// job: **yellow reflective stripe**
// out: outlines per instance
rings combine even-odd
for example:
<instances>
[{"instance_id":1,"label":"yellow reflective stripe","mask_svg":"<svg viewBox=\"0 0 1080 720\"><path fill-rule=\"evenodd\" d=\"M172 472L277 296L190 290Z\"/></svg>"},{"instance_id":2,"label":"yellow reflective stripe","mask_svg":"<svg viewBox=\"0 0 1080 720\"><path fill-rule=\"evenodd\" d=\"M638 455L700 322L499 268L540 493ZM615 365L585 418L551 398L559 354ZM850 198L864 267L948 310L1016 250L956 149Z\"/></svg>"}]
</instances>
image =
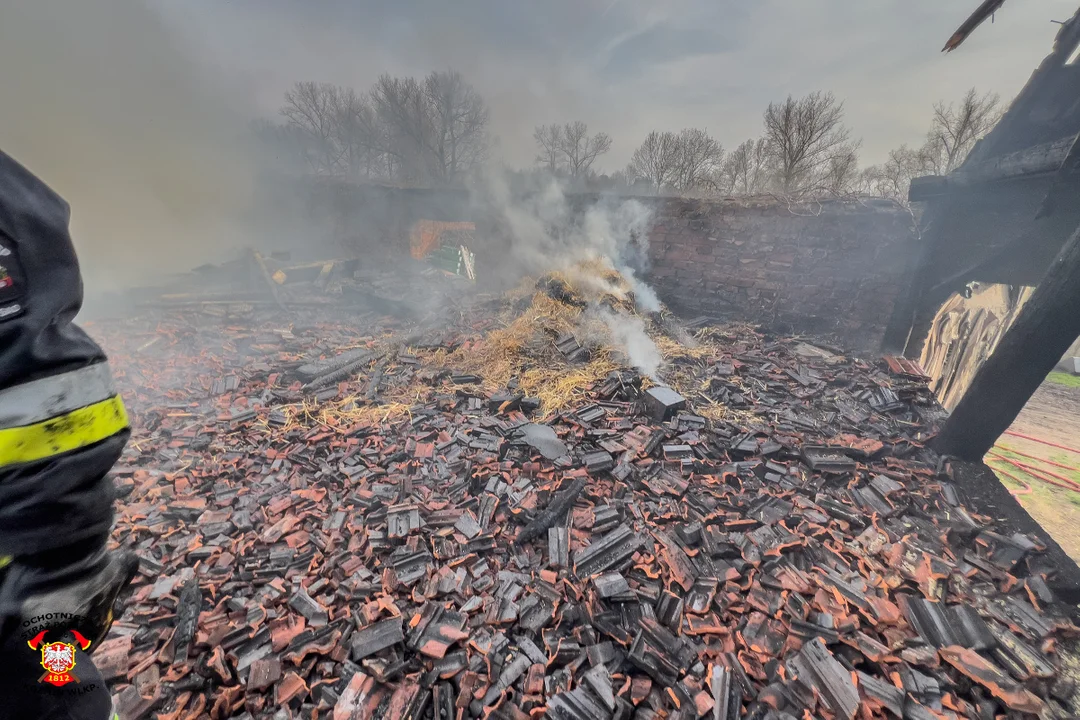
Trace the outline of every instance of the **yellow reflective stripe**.
<instances>
[{"instance_id":1,"label":"yellow reflective stripe","mask_svg":"<svg viewBox=\"0 0 1080 720\"><path fill-rule=\"evenodd\" d=\"M13 556L0 556L0 569L2 569L9 565L13 560Z\"/></svg>"},{"instance_id":2,"label":"yellow reflective stripe","mask_svg":"<svg viewBox=\"0 0 1080 720\"><path fill-rule=\"evenodd\" d=\"M121 399L119 395L35 424L0 430L0 467L45 459L91 445L107 438L128 427L128 417Z\"/></svg>"},{"instance_id":3,"label":"yellow reflective stripe","mask_svg":"<svg viewBox=\"0 0 1080 720\"><path fill-rule=\"evenodd\" d=\"M45 377L0 390L0 429L24 426L48 420L61 414L111 398L117 394L107 362L100 362L92 365Z\"/></svg>"}]
</instances>

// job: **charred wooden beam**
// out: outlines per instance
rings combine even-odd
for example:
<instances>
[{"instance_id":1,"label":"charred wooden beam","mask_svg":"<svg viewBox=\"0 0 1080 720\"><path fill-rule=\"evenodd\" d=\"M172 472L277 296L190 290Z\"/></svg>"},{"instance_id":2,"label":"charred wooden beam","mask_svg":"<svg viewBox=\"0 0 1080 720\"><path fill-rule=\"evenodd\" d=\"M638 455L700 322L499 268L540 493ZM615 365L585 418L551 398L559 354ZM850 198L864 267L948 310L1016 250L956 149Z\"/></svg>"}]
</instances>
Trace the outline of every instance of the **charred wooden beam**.
<instances>
[{"instance_id":1,"label":"charred wooden beam","mask_svg":"<svg viewBox=\"0 0 1080 720\"><path fill-rule=\"evenodd\" d=\"M1005 0L985 0L958 29L950 38L941 52L951 52L961 45L972 32L987 19L993 16L995 12L1004 5Z\"/></svg>"},{"instance_id":2,"label":"charred wooden beam","mask_svg":"<svg viewBox=\"0 0 1080 720\"><path fill-rule=\"evenodd\" d=\"M921 202L935 199L956 190L984 183L1073 171L1070 152L1076 144L1077 135L1071 135L1052 142L1041 144L974 163L965 165L947 177L934 175L913 178L910 184L908 198L911 202Z\"/></svg>"},{"instance_id":3,"label":"charred wooden beam","mask_svg":"<svg viewBox=\"0 0 1080 720\"><path fill-rule=\"evenodd\" d=\"M1080 334L1080 314L1076 310L1080 305L1080 227L1066 244L994 352L977 372L968 390L935 440L934 447L940 452L977 463L1011 424L1049 373Z\"/></svg>"},{"instance_id":4,"label":"charred wooden beam","mask_svg":"<svg viewBox=\"0 0 1080 720\"><path fill-rule=\"evenodd\" d=\"M254 249L250 250L251 255L266 283L272 297L274 301L282 311L287 309L282 300L279 292L278 285L273 279L262 255Z\"/></svg>"}]
</instances>

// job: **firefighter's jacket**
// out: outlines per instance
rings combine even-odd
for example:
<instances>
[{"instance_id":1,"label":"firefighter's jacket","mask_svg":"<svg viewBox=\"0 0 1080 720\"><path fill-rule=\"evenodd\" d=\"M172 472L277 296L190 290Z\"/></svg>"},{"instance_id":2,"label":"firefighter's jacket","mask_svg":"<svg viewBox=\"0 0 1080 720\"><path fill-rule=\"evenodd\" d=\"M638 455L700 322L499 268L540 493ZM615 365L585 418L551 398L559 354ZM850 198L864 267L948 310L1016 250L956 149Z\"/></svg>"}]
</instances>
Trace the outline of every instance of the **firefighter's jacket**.
<instances>
[{"instance_id":1,"label":"firefighter's jacket","mask_svg":"<svg viewBox=\"0 0 1080 720\"><path fill-rule=\"evenodd\" d=\"M69 205L44 183L4 153L0 151L0 565L8 558L45 552L83 542L105 542L112 522L113 488L107 473L118 459L129 436L127 414L116 391L103 350L72 321L82 305L83 292L78 263L68 228Z\"/></svg>"}]
</instances>

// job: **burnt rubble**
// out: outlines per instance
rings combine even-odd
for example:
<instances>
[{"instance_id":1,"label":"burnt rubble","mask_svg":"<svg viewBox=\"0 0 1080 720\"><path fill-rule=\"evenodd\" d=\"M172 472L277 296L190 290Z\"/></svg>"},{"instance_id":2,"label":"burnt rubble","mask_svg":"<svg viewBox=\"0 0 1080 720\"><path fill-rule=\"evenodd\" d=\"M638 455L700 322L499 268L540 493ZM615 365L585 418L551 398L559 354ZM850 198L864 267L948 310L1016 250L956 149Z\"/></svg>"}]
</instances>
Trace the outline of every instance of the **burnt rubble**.
<instances>
[{"instance_id":1,"label":"burnt rubble","mask_svg":"<svg viewBox=\"0 0 1080 720\"><path fill-rule=\"evenodd\" d=\"M794 339L768 339L744 326L715 330L715 353L679 360L683 392L653 384L627 369L584 389L576 406L551 414L509 386L497 393L481 390L481 369L469 376L429 365L431 354L483 332L483 320L437 334L383 316L287 322L280 316L197 329L188 316L160 312L152 317L99 324L136 424L135 436L115 475L120 496L115 541L143 557L142 573L119 621L95 655L127 720L222 718L556 718L570 720L681 718L912 718L1075 717L1074 691L1060 657L1076 630L1054 601L1042 545L975 514L950 480L950 465L923 448L942 415L914 365L846 357ZM405 403L387 398L415 382L427 388ZM739 410L727 418L699 414L708 403Z\"/></svg>"}]
</instances>

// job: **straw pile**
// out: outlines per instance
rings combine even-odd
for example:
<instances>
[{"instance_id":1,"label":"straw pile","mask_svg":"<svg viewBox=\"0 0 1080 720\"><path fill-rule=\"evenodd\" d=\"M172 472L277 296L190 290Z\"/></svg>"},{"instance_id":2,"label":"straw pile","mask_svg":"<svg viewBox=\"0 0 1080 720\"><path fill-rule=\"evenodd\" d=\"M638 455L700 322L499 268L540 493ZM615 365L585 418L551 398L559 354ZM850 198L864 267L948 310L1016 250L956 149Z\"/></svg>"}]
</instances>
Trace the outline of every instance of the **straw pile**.
<instances>
[{"instance_id":1,"label":"straw pile","mask_svg":"<svg viewBox=\"0 0 1080 720\"><path fill-rule=\"evenodd\" d=\"M705 331L692 335L680 328L668 312L638 313L632 286L616 271L598 259L535 279L529 278L494 301L476 305L463 317L464 325L458 329L461 342L453 351L400 348L419 359L423 373L402 370L396 362L387 367L388 381L379 389L377 402L364 400L365 381L336 401L293 405L284 410L290 422L309 427L318 425L340 431L360 425L379 425L409 416L411 407L431 401L435 394L446 391L428 380L435 373L478 376L480 389L489 394L510 391L540 400L543 415L568 410L588 402L588 393L612 373L630 368L627 351L616 342L608 323L613 316L640 326L663 360L654 377L643 377L643 385L667 384L691 400L700 414L711 419L755 424L759 417L715 403L708 398L708 367L723 356L721 338ZM556 347L556 339L571 335L590 353L587 362L569 362ZM472 328L490 327L486 332Z\"/></svg>"},{"instance_id":2,"label":"straw pile","mask_svg":"<svg viewBox=\"0 0 1080 720\"><path fill-rule=\"evenodd\" d=\"M483 378L482 388L492 393L508 387L512 380L516 380L517 391L539 399L545 412L563 410L578 402L592 385L621 367L613 357L612 349L589 339L603 336L594 321L584 317L584 309L554 299L545 293L537 290L524 311L515 317L505 317L503 326L445 356L445 366L456 372L477 374ZM574 334L582 344L591 350L591 359L587 364L571 365L561 356L554 344L555 339L564 334Z\"/></svg>"},{"instance_id":3,"label":"straw pile","mask_svg":"<svg viewBox=\"0 0 1080 720\"><path fill-rule=\"evenodd\" d=\"M592 260L533 280L527 279L504 297L508 306L500 316L501 327L443 357L446 367L461 373L475 373L483 378L483 389L494 393L514 384L516 391L539 399L544 413L563 411L582 403L589 389L615 371L629 366L623 350L613 345L611 333L598 314L597 310L640 321L665 362L656 378L644 378L644 387L663 382L692 398L702 390L701 369L722 355L719 346L704 333L695 338L677 327L668 312L641 314L636 310L633 289L622 275L600 260ZM571 333L590 353L589 363L570 364L553 345L556 338ZM702 412L715 419L731 418L731 412L716 404L702 408Z\"/></svg>"}]
</instances>

